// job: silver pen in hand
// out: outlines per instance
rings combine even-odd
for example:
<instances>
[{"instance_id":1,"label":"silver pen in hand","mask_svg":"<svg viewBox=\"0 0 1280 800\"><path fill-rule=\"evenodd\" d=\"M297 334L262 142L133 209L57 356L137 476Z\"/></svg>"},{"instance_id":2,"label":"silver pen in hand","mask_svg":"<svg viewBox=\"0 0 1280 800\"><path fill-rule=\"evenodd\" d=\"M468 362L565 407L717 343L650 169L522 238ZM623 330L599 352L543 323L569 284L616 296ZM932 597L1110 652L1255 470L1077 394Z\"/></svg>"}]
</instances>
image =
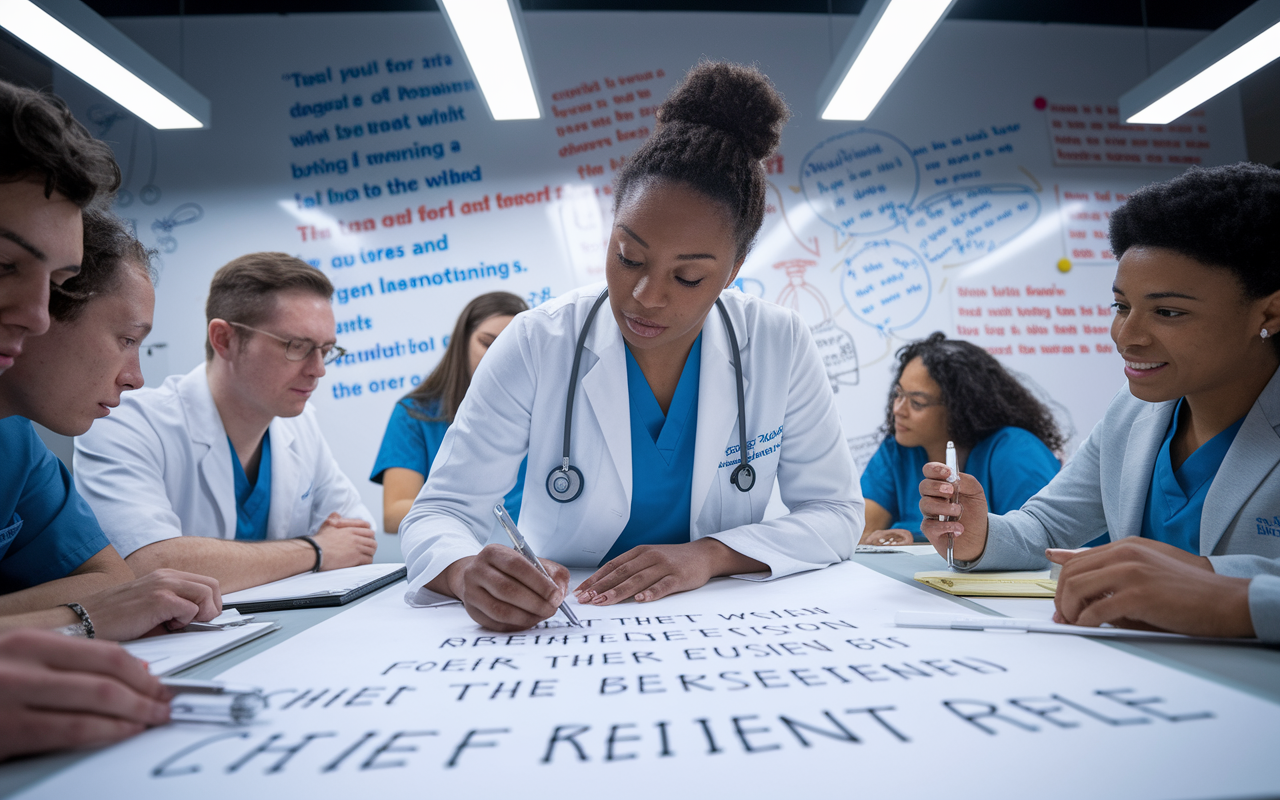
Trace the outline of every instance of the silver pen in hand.
<instances>
[{"instance_id":1,"label":"silver pen in hand","mask_svg":"<svg viewBox=\"0 0 1280 800\"><path fill-rule=\"evenodd\" d=\"M502 504L498 502L493 509L495 515L511 540L515 550L527 560L542 574L548 578L554 585L554 581L531 549ZM561 603L560 608L572 626L581 627L581 624L566 601Z\"/></svg>"}]
</instances>

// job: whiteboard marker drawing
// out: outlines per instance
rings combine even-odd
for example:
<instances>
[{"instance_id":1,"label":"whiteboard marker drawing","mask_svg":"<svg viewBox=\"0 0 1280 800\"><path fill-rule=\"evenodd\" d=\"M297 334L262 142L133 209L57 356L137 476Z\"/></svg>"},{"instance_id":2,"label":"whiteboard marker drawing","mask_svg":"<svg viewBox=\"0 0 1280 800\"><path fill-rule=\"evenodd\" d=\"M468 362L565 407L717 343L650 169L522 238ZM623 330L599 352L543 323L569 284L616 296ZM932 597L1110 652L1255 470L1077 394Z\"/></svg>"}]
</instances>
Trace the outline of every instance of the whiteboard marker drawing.
<instances>
[{"instance_id":1,"label":"whiteboard marker drawing","mask_svg":"<svg viewBox=\"0 0 1280 800\"><path fill-rule=\"evenodd\" d=\"M805 272L809 267L816 266L816 262L808 259L794 259L774 264L774 268L785 270L789 281L779 294L777 304L794 310L809 324L833 391L838 393L840 385L857 385L859 381L859 366L856 348L852 335L835 324L829 305L820 291L805 280ZM818 323L811 322L815 318L821 319Z\"/></svg>"}]
</instances>

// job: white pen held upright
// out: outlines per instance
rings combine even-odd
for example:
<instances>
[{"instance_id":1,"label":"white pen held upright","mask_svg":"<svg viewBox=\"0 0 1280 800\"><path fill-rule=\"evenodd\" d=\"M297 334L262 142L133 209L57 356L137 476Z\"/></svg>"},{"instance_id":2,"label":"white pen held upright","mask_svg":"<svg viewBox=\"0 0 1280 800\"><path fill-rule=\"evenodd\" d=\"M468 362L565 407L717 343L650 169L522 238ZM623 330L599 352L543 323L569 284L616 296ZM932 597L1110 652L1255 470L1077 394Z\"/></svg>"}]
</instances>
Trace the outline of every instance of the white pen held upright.
<instances>
[{"instance_id":1,"label":"white pen held upright","mask_svg":"<svg viewBox=\"0 0 1280 800\"><path fill-rule=\"evenodd\" d=\"M948 441L946 448L946 466L949 472L947 481L953 485L959 484L960 476L957 463L957 456L955 447L953 441ZM946 521L947 517L944 515L939 515L939 521ZM953 502L957 499L953 496Z\"/></svg>"},{"instance_id":2,"label":"white pen held upright","mask_svg":"<svg viewBox=\"0 0 1280 800\"><path fill-rule=\"evenodd\" d=\"M949 473L947 480L954 487L958 485L959 475L956 450L953 442L948 441L946 451L946 463ZM955 570L954 551L954 534L947 534L947 547L946 560L949 568ZM957 494L953 491L952 502L958 500ZM944 521L948 518L944 515L939 515L939 521Z\"/></svg>"}]
</instances>

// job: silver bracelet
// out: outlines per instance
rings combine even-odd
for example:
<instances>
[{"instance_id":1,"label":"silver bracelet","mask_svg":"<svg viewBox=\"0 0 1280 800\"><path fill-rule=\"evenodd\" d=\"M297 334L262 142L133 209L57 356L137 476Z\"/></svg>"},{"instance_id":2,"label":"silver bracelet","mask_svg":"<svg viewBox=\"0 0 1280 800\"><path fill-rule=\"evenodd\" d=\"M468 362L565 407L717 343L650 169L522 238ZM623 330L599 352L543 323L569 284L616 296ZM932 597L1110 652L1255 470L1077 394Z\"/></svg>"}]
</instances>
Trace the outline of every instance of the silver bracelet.
<instances>
[{"instance_id":1,"label":"silver bracelet","mask_svg":"<svg viewBox=\"0 0 1280 800\"><path fill-rule=\"evenodd\" d=\"M94 626L87 612L80 604L72 602L64 605L76 613L80 620L80 625L69 625L59 629L59 632L69 635L83 636L90 639L95 638L95 631Z\"/></svg>"}]
</instances>

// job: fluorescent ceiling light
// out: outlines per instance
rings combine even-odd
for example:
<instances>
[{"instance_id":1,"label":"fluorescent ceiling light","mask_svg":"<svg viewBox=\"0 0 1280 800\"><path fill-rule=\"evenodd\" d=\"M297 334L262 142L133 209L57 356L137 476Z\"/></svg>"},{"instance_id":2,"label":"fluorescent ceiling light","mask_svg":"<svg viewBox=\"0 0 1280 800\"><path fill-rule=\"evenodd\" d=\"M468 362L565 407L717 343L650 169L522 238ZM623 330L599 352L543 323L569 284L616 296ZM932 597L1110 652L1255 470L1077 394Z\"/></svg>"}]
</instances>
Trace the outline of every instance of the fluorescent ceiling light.
<instances>
[{"instance_id":1,"label":"fluorescent ceiling light","mask_svg":"<svg viewBox=\"0 0 1280 800\"><path fill-rule=\"evenodd\" d=\"M541 114L524 41L519 9L514 0L439 0L439 4L479 86L494 120L539 119Z\"/></svg>"},{"instance_id":2,"label":"fluorescent ceiling light","mask_svg":"<svg viewBox=\"0 0 1280 800\"><path fill-rule=\"evenodd\" d=\"M1280 0L1259 0L1119 99L1120 115L1126 122L1134 124L1165 124L1180 117L1269 63L1280 56Z\"/></svg>"},{"instance_id":3,"label":"fluorescent ceiling light","mask_svg":"<svg viewBox=\"0 0 1280 800\"><path fill-rule=\"evenodd\" d=\"M39 4L24 0L0 0L0 26L66 70L98 90L157 129L186 129L207 127L210 117L208 100L113 26L78 0L41 0Z\"/></svg>"},{"instance_id":4,"label":"fluorescent ceiling light","mask_svg":"<svg viewBox=\"0 0 1280 800\"><path fill-rule=\"evenodd\" d=\"M867 0L838 57L819 88L818 103L821 118L825 120L864 120L868 118L935 29L955 0Z\"/></svg>"}]
</instances>

